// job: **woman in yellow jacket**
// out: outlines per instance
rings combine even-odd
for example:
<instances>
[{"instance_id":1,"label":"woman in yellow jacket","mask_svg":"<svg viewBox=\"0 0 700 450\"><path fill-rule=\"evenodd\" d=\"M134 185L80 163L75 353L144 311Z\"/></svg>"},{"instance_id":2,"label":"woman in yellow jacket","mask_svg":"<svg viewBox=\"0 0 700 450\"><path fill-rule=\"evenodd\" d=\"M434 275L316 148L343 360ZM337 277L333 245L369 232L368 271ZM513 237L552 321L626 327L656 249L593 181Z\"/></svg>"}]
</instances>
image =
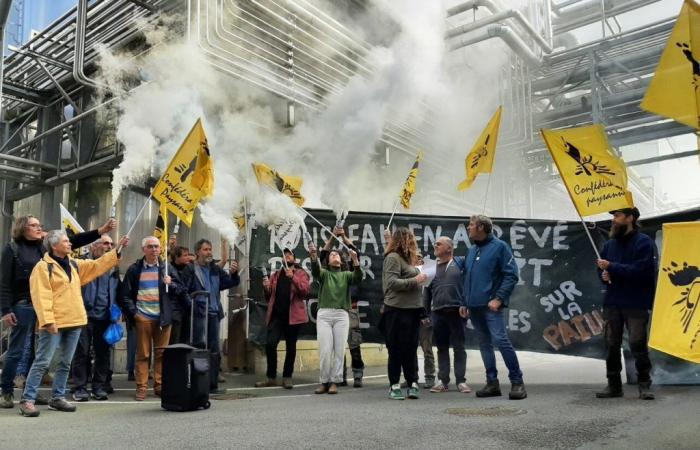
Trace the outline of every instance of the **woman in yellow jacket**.
<instances>
[{"instance_id":1,"label":"woman in yellow jacket","mask_svg":"<svg viewBox=\"0 0 700 450\"><path fill-rule=\"evenodd\" d=\"M48 251L33 269L30 278L30 290L32 302L38 321L38 334L36 356L28 375L20 406L21 415L29 417L38 417L39 411L34 405L42 376L57 349L61 349L61 356L54 378L49 409L67 412L75 411L76 407L65 400L65 389L71 362L81 333L81 327L88 323L81 292L81 286L88 283L118 264L118 254L116 248L95 260L75 260L70 257L71 244L64 230L54 230L49 232L45 239L45 245ZM124 237L120 240L118 249L128 243L128 238Z\"/></svg>"}]
</instances>

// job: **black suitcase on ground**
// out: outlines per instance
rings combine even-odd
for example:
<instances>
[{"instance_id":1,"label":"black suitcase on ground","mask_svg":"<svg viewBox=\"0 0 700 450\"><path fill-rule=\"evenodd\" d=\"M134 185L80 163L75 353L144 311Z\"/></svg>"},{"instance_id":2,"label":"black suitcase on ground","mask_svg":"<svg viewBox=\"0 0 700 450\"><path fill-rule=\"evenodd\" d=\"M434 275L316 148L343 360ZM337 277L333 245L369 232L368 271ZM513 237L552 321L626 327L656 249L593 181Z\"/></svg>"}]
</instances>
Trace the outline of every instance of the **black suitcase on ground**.
<instances>
[{"instance_id":1,"label":"black suitcase on ground","mask_svg":"<svg viewBox=\"0 0 700 450\"><path fill-rule=\"evenodd\" d=\"M190 345L184 344L175 344L164 347L162 375L161 408L172 411L191 411L201 409L208 409L211 405L209 400L210 386L210 363L211 359L209 350L197 348L191 345L193 341L193 327L195 298L199 295L206 295L207 299L206 311L208 311L208 304L209 292L199 291L192 294L192 306L190 324ZM205 316L205 337L207 333L207 321Z\"/></svg>"}]
</instances>

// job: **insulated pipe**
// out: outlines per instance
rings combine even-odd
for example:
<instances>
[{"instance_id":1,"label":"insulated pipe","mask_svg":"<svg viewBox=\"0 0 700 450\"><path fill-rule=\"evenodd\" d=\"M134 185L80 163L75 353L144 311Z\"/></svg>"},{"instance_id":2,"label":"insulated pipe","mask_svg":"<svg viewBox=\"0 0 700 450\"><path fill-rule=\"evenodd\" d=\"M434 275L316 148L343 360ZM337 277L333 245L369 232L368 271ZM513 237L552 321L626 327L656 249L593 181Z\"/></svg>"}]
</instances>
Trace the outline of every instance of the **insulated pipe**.
<instances>
[{"instance_id":1,"label":"insulated pipe","mask_svg":"<svg viewBox=\"0 0 700 450\"><path fill-rule=\"evenodd\" d=\"M660 1L658 0L603 0L604 9L601 10L601 0L590 0L559 11L559 16L553 19L553 30L554 34L570 31L598 21L603 17L611 17Z\"/></svg>"},{"instance_id":2,"label":"insulated pipe","mask_svg":"<svg viewBox=\"0 0 700 450\"><path fill-rule=\"evenodd\" d=\"M73 75L75 81L86 86L101 89L108 87L89 79L84 73L85 39L87 20L87 12L88 0L78 0L76 21L74 50Z\"/></svg>"},{"instance_id":3,"label":"insulated pipe","mask_svg":"<svg viewBox=\"0 0 700 450\"><path fill-rule=\"evenodd\" d=\"M542 64L542 59L536 56L532 51L522 40L509 26L500 24L494 24L486 28L485 31L471 38L461 38L455 42L449 45L449 50L453 51L482 41L497 37L501 39L520 57L529 65L534 67L538 67Z\"/></svg>"},{"instance_id":4,"label":"insulated pipe","mask_svg":"<svg viewBox=\"0 0 700 450\"><path fill-rule=\"evenodd\" d=\"M518 10L512 9L500 11L483 19L453 28L447 31L445 37L450 38L473 31L494 23L509 19L514 19L541 48L546 53L552 53L552 46L543 38L539 34ZM473 1L467 3L476 3Z\"/></svg>"},{"instance_id":5,"label":"insulated pipe","mask_svg":"<svg viewBox=\"0 0 700 450\"><path fill-rule=\"evenodd\" d=\"M2 91L4 80L4 73L5 57L4 53L5 45L5 40L6 24L9 14L11 8L12 0L0 0L0 119L2 119Z\"/></svg>"}]
</instances>

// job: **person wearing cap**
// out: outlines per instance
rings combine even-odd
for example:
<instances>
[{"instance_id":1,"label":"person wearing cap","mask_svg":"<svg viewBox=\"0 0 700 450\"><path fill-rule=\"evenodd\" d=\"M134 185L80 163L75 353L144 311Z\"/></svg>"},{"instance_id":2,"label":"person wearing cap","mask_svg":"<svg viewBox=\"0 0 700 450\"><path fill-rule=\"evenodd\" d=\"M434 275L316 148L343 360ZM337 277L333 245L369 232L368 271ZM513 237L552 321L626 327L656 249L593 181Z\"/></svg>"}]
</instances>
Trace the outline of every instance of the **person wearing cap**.
<instances>
[{"instance_id":1,"label":"person wearing cap","mask_svg":"<svg viewBox=\"0 0 700 450\"><path fill-rule=\"evenodd\" d=\"M301 326L308 321L304 299L308 295L310 286L309 276L296 262L292 249L286 248L283 251L284 266L274 273L269 278L263 277L263 286L265 294L269 296L266 318L267 330L266 345L265 349L267 362L266 379L255 383L255 387L277 386L277 348L283 334L285 338L286 350L283 372L283 387L288 390L293 388L292 378L296 353L296 344Z\"/></svg>"},{"instance_id":2,"label":"person wearing cap","mask_svg":"<svg viewBox=\"0 0 700 450\"><path fill-rule=\"evenodd\" d=\"M613 217L609 234L610 238L605 244L597 261L597 266L600 278L606 288L603 309L605 324L604 334L607 346L606 371L608 383L604 390L595 394L597 398L623 397L621 375L621 350L624 328L627 328L630 349L635 361L638 381L639 399L654 400L654 395L651 391L651 364L648 353L647 340L647 325L655 291L657 271L656 248L653 240L648 236L640 232L639 218L640 214L638 208L634 207L610 211Z\"/></svg>"}]
</instances>

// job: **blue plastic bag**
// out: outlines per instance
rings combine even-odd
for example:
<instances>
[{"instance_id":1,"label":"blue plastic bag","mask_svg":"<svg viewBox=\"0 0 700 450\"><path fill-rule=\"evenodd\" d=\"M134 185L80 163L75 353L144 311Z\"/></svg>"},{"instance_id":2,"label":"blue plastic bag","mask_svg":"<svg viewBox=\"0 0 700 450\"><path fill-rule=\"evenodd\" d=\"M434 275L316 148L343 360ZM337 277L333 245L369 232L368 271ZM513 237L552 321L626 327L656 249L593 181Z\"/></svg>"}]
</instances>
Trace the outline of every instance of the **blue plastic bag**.
<instances>
[{"instance_id":1,"label":"blue plastic bag","mask_svg":"<svg viewBox=\"0 0 700 450\"><path fill-rule=\"evenodd\" d=\"M103 335L104 340L111 346L118 342L122 339L124 335L124 331L122 326L118 323L113 322L107 328Z\"/></svg>"},{"instance_id":2,"label":"blue plastic bag","mask_svg":"<svg viewBox=\"0 0 700 450\"><path fill-rule=\"evenodd\" d=\"M111 322L115 323L120 321L122 315L121 310L116 304L112 304L110 310L110 318Z\"/></svg>"}]
</instances>

